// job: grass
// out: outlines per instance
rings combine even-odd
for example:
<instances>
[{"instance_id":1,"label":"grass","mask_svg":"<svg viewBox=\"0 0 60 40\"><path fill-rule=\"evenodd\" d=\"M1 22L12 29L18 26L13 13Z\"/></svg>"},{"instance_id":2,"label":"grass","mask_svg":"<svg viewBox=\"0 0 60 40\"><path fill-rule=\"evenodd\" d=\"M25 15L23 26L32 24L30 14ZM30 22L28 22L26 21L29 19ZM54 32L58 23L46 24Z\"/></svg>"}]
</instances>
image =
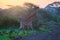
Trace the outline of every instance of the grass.
<instances>
[{"instance_id":1,"label":"grass","mask_svg":"<svg viewBox=\"0 0 60 40\"><path fill-rule=\"evenodd\" d=\"M40 27L40 31L45 32L52 32L52 30L47 29L49 28L44 27Z\"/></svg>"},{"instance_id":2,"label":"grass","mask_svg":"<svg viewBox=\"0 0 60 40\"><path fill-rule=\"evenodd\" d=\"M0 33L0 40L12 40L16 37L17 37L17 35L18 29L14 29L14 32L10 33L9 33L11 29L1 29L0 30L1 33L3 30L5 30L5 32L8 34L3 33L3 34ZM23 37L27 35L32 34L32 33L37 31L39 30L33 30L35 31L29 30L20 30L19 35L18 36L22 37ZM51 32L51 31L44 27L41 27L39 31L45 32Z\"/></svg>"},{"instance_id":3,"label":"grass","mask_svg":"<svg viewBox=\"0 0 60 40\"><path fill-rule=\"evenodd\" d=\"M9 33L10 29L5 29L6 33L8 34L3 33L0 33L0 40L13 40L16 36L17 38L17 31L19 30L15 29L15 32L11 33ZM20 31L18 36L23 37L32 33L34 31L30 30L26 31L28 30L22 30ZM0 32L2 32L4 29L1 29ZM11 36L11 38L8 37Z\"/></svg>"}]
</instances>

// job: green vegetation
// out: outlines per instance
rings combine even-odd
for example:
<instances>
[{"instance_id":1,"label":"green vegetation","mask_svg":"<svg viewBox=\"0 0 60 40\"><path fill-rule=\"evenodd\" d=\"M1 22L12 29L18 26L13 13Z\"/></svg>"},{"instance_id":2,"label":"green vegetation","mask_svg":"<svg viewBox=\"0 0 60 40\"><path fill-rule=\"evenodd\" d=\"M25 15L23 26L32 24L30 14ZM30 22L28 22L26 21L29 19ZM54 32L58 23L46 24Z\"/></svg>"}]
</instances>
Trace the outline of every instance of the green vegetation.
<instances>
[{"instance_id":1,"label":"green vegetation","mask_svg":"<svg viewBox=\"0 0 60 40\"><path fill-rule=\"evenodd\" d=\"M45 10L40 8L33 4L27 3L29 5L25 5L27 6L26 11L25 8L19 7L14 7L7 10L8 9L5 10L1 9L4 11L0 11L0 40L12 40L19 36L19 37L23 37L27 35L32 34L34 32L38 32L36 31L41 32L51 32L55 29L52 29L56 26L60 26L60 16L51 15L48 11ZM25 28L21 30L20 30L19 34L18 31L18 29L20 25L20 19L19 18L23 16L24 17L29 14L30 16L31 13L35 13L36 9L38 9L36 13L38 14L37 17L38 21L31 20L33 21L32 25L33 23L33 30L29 29L30 30L26 30ZM17 32L18 34L17 36Z\"/></svg>"},{"instance_id":2,"label":"green vegetation","mask_svg":"<svg viewBox=\"0 0 60 40\"><path fill-rule=\"evenodd\" d=\"M52 20L51 21L47 21L47 20L40 20L37 27L37 29L36 28L32 31L32 30L22 30L20 31L18 36L23 37L27 35L32 34L33 32L39 31L39 32L52 32L52 30L47 28L48 27L47 25L55 25L56 23L60 23L60 21L59 21L60 19L59 18L56 18L56 19L55 18ZM17 32L18 32L18 29L15 29L18 28L18 26L15 26L13 27L13 26L9 26L10 27L4 28L3 29L2 28L0 29L0 38L1 40L13 40L14 38L17 37ZM14 28L14 31L10 33L11 28ZM4 32L3 30L5 30L5 33L3 33ZM15 28L15 27L17 27ZM6 26L5 27L6 27ZM10 28L10 29L9 28Z\"/></svg>"},{"instance_id":3,"label":"green vegetation","mask_svg":"<svg viewBox=\"0 0 60 40\"><path fill-rule=\"evenodd\" d=\"M0 30L0 39L3 40L13 40L14 39L19 36L22 37L23 37L30 34L34 32L35 32L37 31L27 30L29 31L25 30L22 30L20 31L18 36L17 35L17 31L19 30L15 29L15 31L11 32L9 31L12 29L6 29L4 33L3 30L4 29Z\"/></svg>"}]
</instances>

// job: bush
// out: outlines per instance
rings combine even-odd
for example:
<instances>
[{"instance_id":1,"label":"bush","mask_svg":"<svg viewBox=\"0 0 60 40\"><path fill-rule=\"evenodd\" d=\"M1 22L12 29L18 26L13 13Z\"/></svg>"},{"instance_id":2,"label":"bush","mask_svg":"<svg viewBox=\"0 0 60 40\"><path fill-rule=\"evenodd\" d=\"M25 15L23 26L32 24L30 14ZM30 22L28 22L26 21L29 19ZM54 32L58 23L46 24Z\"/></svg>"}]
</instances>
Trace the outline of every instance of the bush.
<instances>
[{"instance_id":1,"label":"bush","mask_svg":"<svg viewBox=\"0 0 60 40\"><path fill-rule=\"evenodd\" d=\"M4 26L2 27L6 26L4 27L15 26L19 26L19 23L16 19L7 17L4 17L0 19L0 25L1 27Z\"/></svg>"}]
</instances>

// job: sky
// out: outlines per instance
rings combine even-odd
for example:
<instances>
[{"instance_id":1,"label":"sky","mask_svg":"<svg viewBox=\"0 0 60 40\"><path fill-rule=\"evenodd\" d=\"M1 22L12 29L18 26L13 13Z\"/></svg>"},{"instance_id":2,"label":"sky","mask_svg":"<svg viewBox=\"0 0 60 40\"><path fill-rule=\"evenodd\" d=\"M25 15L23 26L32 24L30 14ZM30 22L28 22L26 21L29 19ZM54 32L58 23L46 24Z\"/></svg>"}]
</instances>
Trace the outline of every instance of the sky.
<instances>
[{"instance_id":1,"label":"sky","mask_svg":"<svg viewBox=\"0 0 60 40\"><path fill-rule=\"evenodd\" d=\"M0 8L7 8L15 6L23 6L23 3L27 2L32 3L42 8L53 2L58 1L60 1L60 0L0 0Z\"/></svg>"}]
</instances>

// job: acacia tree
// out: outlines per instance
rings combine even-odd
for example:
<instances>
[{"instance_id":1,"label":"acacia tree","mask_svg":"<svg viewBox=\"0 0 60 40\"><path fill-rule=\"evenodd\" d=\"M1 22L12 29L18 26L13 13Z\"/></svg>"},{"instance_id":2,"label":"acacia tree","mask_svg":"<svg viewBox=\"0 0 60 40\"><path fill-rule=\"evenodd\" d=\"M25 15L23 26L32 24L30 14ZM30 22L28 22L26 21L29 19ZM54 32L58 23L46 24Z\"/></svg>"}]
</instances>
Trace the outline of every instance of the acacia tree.
<instances>
[{"instance_id":1,"label":"acacia tree","mask_svg":"<svg viewBox=\"0 0 60 40\"><path fill-rule=\"evenodd\" d=\"M24 3L24 5L28 12L30 13L34 11L38 8L39 8L39 7L31 3Z\"/></svg>"}]
</instances>

